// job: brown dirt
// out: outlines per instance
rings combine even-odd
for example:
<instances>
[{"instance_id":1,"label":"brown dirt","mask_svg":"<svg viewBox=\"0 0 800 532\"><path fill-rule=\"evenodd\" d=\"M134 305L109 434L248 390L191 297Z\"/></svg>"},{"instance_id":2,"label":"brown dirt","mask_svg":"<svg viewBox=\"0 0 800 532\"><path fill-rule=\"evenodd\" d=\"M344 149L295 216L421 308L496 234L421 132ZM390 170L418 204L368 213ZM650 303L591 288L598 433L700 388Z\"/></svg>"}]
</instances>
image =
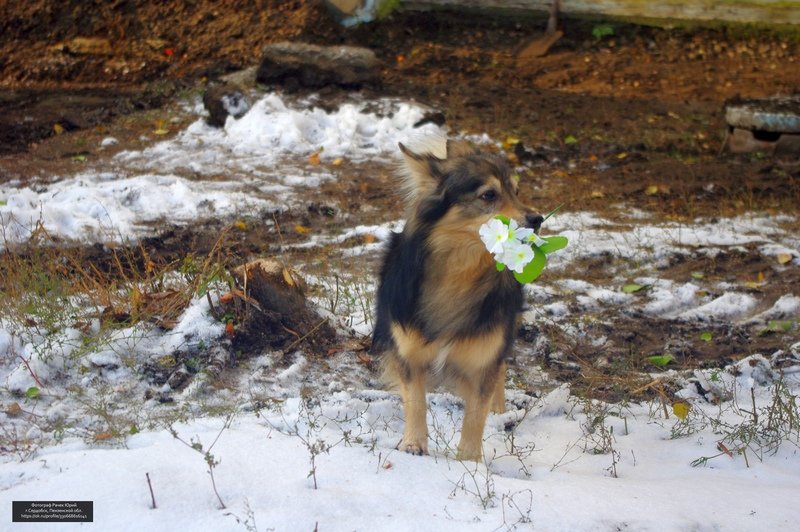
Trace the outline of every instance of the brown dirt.
<instances>
[{"instance_id":1,"label":"brown dirt","mask_svg":"<svg viewBox=\"0 0 800 532\"><path fill-rule=\"evenodd\" d=\"M726 131L722 107L728 98L800 93L800 45L797 32L780 34L744 28L673 30L614 23L614 36L598 39L591 34L596 21L562 20L563 36L544 57L518 61L517 52L544 30L545 18L513 19L452 12L395 14L381 22L347 30L336 25L317 2L303 1L92 2L40 0L0 4L0 181L61 171L111 128L123 147L136 149L139 135L170 114L160 107L180 90L197 90L207 80L257 63L263 44L289 39L323 44L344 43L370 46L384 63L382 87L363 92L413 98L442 111L451 130L482 133L507 142L508 154L527 166L521 189L527 203L547 209L565 201L567 210L594 210L613 220L615 205L636 206L658 220L691 220L699 216L726 216L748 211L796 213L800 195L800 161L775 159L768 154L732 155L721 151ZM590 388L599 386L594 377L650 368L629 361L672 347L682 367L720 364L748 353L777 348L776 333L759 335L728 326L713 331L713 343L696 340L703 327L629 315L595 332L630 350L606 350L573 342L566 351L584 372L553 372ZM344 168L350 179L322 186L336 213L311 202L307 212L286 212L274 220L281 226L304 225L317 232L336 230L344 213L364 219L401 212L387 171L375 175L362 168ZM690 259L659 274L680 279L697 270L716 280L738 281L774 271L774 264L752 264L752 254L732 252L709 259ZM169 262L188 249L210 248L220 227L213 224L171 229L144 244ZM303 238L291 232L244 231L236 237L236 254L244 257ZM760 288L766 301L773 301L800 283L794 270ZM98 37L109 42L103 53L82 54L75 50L75 37ZM331 88L323 96L334 100L342 94ZM363 203L379 207L371 214L362 212ZM625 336L641 330L635 343ZM176 130L184 117L174 114ZM611 275L598 269L598 280Z\"/></svg>"}]
</instances>

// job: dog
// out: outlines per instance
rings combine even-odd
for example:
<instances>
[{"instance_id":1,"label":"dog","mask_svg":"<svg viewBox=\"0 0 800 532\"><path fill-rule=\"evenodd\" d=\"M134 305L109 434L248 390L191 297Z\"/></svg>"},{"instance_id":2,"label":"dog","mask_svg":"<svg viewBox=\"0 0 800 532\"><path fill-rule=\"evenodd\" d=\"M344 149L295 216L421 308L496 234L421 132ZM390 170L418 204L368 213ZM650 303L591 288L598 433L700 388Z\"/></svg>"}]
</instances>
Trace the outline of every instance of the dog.
<instances>
[{"instance_id":1,"label":"dog","mask_svg":"<svg viewBox=\"0 0 800 532\"><path fill-rule=\"evenodd\" d=\"M382 362L384 382L400 390L405 420L404 434L397 449L414 454L428 454L426 390L441 384L451 384L464 401L464 417L457 459L480 461L482 456L482 435L489 411L504 412L506 361L515 336L517 320L523 304L523 289L508 268L501 272L479 236L479 227L499 214L537 231L544 219L520 202L518 195L518 184L509 161L500 155L482 151L467 142L440 139L444 146L430 146L418 153L399 143L404 165L399 173L405 193L406 222L403 231L392 234L380 271L371 352Z\"/></svg>"}]
</instances>

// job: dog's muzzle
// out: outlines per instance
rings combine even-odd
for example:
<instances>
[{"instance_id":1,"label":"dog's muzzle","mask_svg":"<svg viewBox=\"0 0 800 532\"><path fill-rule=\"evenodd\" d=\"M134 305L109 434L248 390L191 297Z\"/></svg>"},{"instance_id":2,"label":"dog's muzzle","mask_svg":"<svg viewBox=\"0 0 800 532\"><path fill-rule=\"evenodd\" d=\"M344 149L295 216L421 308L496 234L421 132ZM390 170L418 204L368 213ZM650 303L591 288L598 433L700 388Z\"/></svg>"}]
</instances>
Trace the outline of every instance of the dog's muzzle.
<instances>
[{"instance_id":1,"label":"dog's muzzle","mask_svg":"<svg viewBox=\"0 0 800 532\"><path fill-rule=\"evenodd\" d=\"M544 219L542 215L534 214L526 214L525 217L526 226L533 229L536 234L538 234Z\"/></svg>"}]
</instances>

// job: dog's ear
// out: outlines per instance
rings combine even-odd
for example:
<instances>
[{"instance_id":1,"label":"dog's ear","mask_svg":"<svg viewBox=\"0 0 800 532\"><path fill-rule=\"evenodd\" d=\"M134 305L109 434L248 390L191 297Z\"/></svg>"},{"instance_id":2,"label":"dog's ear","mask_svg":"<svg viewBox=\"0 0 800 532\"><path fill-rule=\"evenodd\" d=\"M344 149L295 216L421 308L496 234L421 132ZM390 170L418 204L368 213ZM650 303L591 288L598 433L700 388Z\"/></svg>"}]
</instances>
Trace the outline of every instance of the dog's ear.
<instances>
[{"instance_id":1,"label":"dog's ear","mask_svg":"<svg viewBox=\"0 0 800 532\"><path fill-rule=\"evenodd\" d=\"M476 147L467 141L448 139L446 143L446 157L449 159L457 157L472 155L478 153L479 151Z\"/></svg>"},{"instance_id":2,"label":"dog's ear","mask_svg":"<svg viewBox=\"0 0 800 532\"><path fill-rule=\"evenodd\" d=\"M430 153L415 153L403 144L399 143L399 147L404 159L404 167L400 173L403 180L403 187L407 197L407 205L414 206L421 198L429 196L435 192L444 176L442 165L443 160Z\"/></svg>"}]
</instances>

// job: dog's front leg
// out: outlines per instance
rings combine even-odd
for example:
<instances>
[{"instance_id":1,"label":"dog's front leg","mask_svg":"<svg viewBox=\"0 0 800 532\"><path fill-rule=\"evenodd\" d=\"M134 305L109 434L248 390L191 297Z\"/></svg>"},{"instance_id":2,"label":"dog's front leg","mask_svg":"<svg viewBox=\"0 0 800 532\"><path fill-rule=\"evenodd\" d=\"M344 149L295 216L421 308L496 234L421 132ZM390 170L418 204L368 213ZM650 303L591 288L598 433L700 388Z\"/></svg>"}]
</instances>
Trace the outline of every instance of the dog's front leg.
<instances>
[{"instance_id":1,"label":"dog's front leg","mask_svg":"<svg viewBox=\"0 0 800 532\"><path fill-rule=\"evenodd\" d=\"M497 374L493 371L491 375L487 375L482 379L471 379L462 381L461 394L464 400L464 418L462 426L462 432L458 447L457 456L458 460L465 460L480 461L482 456L482 447L483 433L490 406L490 401L495 391Z\"/></svg>"},{"instance_id":2,"label":"dog's front leg","mask_svg":"<svg viewBox=\"0 0 800 532\"><path fill-rule=\"evenodd\" d=\"M399 450L418 455L428 454L427 408L426 397L426 378L427 372L426 368L414 367L409 365L401 375L400 382L401 394L405 419L404 437L398 446Z\"/></svg>"}]
</instances>

